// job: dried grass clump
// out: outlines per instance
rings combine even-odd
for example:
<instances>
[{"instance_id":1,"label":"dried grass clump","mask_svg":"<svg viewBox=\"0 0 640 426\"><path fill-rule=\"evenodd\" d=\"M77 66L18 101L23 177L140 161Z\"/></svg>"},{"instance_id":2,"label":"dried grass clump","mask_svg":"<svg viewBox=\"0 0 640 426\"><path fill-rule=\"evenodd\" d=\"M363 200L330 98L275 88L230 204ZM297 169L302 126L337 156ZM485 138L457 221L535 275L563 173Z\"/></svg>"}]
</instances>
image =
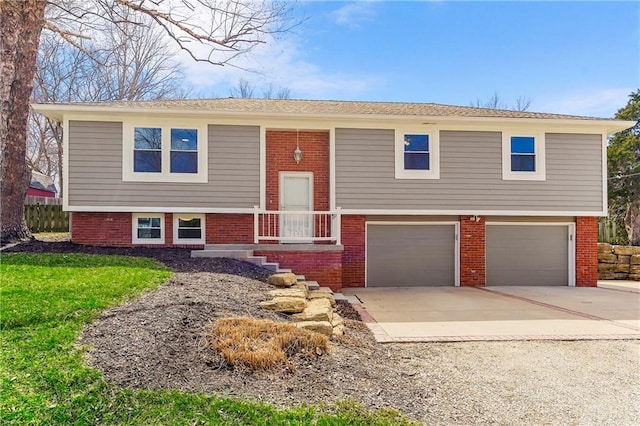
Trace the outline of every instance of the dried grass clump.
<instances>
[{"instance_id":1,"label":"dried grass clump","mask_svg":"<svg viewBox=\"0 0 640 426\"><path fill-rule=\"evenodd\" d=\"M242 366L255 370L267 370L279 365L284 365L291 369L295 368L291 361L294 356L308 358L313 358L328 352L329 345L327 337L318 333L298 328L294 324L274 322L270 320L258 319L247 317L222 318L207 326L205 336L207 343L216 351L220 353L229 364L235 367Z\"/></svg>"}]
</instances>

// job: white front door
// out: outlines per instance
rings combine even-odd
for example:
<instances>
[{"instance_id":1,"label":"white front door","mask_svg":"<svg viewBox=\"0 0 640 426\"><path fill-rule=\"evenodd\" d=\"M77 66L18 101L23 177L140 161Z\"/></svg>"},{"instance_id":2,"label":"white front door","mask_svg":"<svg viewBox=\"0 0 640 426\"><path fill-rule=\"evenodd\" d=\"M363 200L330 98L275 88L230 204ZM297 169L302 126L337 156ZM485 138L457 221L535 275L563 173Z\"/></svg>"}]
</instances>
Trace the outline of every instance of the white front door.
<instances>
[{"instance_id":1,"label":"white front door","mask_svg":"<svg viewBox=\"0 0 640 426\"><path fill-rule=\"evenodd\" d=\"M313 210L313 173L307 172L280 172L280 210L285 212L290 211L300 212ZM298 214L281 214L280 219L280 236L284 238L282 242L292 242L297 243L304 242L308 242L313 235L313 214L308 214L300 213Z\"/></svg>"}]
</instances>

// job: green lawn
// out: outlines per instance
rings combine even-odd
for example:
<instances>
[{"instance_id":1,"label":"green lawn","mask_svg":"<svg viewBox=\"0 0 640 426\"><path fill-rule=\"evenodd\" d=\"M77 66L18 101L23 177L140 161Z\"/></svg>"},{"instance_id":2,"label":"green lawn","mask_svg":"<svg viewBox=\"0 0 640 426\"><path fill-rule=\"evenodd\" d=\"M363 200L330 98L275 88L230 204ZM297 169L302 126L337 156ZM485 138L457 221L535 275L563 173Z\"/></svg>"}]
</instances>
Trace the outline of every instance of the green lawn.
<instances>
[{"instance_id":1,"label":"green lawn","mask_svg":"<svg viewBox=\"0 0 640 426\"><path fill-rule=\"evenodd\" d=\"M142 424L146 425L221 424L248 424L387 425L408 423L392 411L366 411L356 404L344 403L334 407L332 413L318 407L299 407L288 410L277 410L269 405L212 396L174 391L131 391L105 382L100 373L83 365L82 358L83 348L76 347L75 342L84 324L96 318L104 308L115 305L146 290L155 288L172 275L167 268L149 259L141 258L71 254L0 254L0 381L0 424Z\"/></svg>"}]
</instances>

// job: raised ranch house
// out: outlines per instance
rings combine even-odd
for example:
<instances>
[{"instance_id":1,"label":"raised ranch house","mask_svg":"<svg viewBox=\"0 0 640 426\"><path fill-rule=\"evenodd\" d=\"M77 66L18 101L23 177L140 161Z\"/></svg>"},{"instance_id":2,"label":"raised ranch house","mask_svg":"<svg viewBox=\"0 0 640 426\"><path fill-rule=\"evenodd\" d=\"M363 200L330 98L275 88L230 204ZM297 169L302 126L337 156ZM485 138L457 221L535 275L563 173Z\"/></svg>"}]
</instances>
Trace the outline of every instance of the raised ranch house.
<instances>
[{"instance_id":1,"label":"raised ranch house","mask_svg":"<svg viewBox=\"0 0 640 426\"><path fill-rule=\"evenodd\" d=\"M607 214L606 165L606 136L632 126L634 122L565 115L485 109L434 104L244 99L229 99L33 105L36 110L64 126L64 208L72 213L72 242L108 246L187 247L199 250L195 255L262 256L337 291L342 287L532 285L595 286L597 278L597 218Z\"/></svg>"}]
</instances>

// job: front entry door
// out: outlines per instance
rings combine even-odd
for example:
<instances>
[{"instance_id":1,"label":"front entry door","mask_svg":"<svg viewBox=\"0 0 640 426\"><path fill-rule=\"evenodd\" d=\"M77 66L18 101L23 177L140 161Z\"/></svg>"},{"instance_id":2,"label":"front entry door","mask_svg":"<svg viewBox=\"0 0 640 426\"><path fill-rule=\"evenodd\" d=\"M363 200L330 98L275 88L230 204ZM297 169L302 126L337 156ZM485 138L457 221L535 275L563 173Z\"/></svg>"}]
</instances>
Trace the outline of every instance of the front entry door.
<instances>
[{"instance_id":1,"label":"front entry door","mask_svg":"<svg viewBox=\"0 0 640 426\"><path fill-rule=\"evenodd\" d=\"M301 212L313 210L313 173L307 172L280 172L280 210L285 212L290 211ZM301 213L297 214L280 214L280 234L283 243L296 243L309 242L311 237L313 237L313 214L308 214Z\"/></svg>"}]
</instances>

